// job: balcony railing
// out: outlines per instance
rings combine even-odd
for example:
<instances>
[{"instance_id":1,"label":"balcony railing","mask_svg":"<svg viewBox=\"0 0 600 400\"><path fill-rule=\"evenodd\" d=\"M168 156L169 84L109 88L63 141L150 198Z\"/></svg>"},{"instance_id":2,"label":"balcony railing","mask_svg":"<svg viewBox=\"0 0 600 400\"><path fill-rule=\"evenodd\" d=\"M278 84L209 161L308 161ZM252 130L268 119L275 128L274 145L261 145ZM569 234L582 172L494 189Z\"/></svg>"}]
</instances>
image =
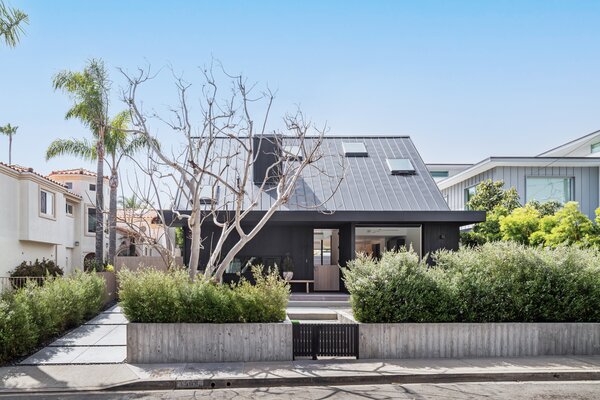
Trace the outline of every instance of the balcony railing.
<instances>
[{"instance_id":1,"label":"balcony railing","mask_svg":"<svg viewBox=\"0 0 600 400\"><path fill-rule=\"evenodd\" d=\"M48 278L44 277L0 277L0 293L3 292L17 289L25 286L29 281L34 282L39 285L43 284L43 282Z\"/></svg>"}]
</instances>

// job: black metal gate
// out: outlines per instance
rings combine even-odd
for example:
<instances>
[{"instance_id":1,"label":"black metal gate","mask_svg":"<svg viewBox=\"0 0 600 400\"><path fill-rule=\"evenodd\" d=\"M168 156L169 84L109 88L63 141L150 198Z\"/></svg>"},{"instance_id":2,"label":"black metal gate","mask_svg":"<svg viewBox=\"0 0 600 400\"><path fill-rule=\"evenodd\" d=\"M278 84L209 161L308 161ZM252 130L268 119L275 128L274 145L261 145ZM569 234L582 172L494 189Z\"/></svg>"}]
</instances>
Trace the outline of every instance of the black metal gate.
<instances>
[{"instance_id":1,"label":"black metal gate","mask_svg":"<svg viewBox=\"0 0 600 400\"><path fill-rule=\"evenodd\" d=\"M298 324L293 324L293 354L294 358L298 356L312 356L312 360L316 360L318 356L343 356L359 358L359 335L358 324L327 324L311 323L305 324L302 323Z\"/></svg>"}]
</instances>

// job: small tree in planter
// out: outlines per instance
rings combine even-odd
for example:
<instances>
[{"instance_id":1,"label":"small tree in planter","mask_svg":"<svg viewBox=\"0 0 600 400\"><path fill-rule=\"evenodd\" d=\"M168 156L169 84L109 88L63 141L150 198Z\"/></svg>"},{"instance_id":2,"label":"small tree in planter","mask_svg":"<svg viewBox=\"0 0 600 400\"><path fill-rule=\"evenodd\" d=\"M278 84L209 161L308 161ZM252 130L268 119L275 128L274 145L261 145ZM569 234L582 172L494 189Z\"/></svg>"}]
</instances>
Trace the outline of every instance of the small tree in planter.
<instances>
[{"instance_id":1,"label":"small tree in planter","mask_svg":"<svg viewBox=\"0 0 600 400\"><path fill-rule=\"evenodd\" d=\"M282 263L283 278L288 282L292 280L294 268L294 263L291 257L290 257L288 253L283 260Z\"/></svg>"}]
</instances>

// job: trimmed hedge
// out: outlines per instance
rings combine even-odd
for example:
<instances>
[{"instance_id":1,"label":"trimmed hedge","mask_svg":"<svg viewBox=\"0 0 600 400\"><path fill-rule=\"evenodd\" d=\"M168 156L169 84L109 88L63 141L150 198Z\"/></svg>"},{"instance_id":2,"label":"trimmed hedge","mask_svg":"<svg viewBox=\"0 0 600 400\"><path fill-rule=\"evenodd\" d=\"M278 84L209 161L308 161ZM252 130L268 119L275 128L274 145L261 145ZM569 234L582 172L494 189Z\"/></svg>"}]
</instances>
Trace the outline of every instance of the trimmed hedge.
<instances>
[{"instance_id":1,"label":"trimmed hedge","mask_svg":"<svg viewBox=\"0 0 600 400\"><path fill-rule=\"evenodd\" d=\"M82 323L99 312L102 305L102 298L104 291L104 280L95 274L80 273L68 278L48 278L42 287L32 281L19 290L4 293L0 300L0 362L5 362L18 357L26 355L48 339L64 331Z\"/></svg>"},{"instance_id":2,"label":"trimmed hedge","mask_svg":"<svg viewBox=\"0 0 600 400\"><path fill-rule=\"evenodd\" d=\"M286 309L290 292L289 285L281 278L276 270L264 274L261 267L254 267L253 272L256 283L252 284L244 279L239 283L230 285L217 284L203 279L191 283L187 271L179 269L166 272L151 269L134 272L125 270L118 273L120 303L124 313L131 322L158 323L226 323L249 322L278 322L286 319Z\"/></svg>"},{"instance_id":3,"label":"trimmed hedge","mask_svg":"<svg viewBox=\"0 0 600 400\"><path fill-rule=\"evenodd\" d=\"M510 242L493 242L474 248L462 248L457 252L441 251L433 254L434 268L425 261L419 261L415 254L407 251L385 253L379 262L364 256L350 262L343 272L346 285L351 294L351 302L355 317L362 322L380 322L384 323L407 322L600 322L600 253L594 249L583 249L573 246L552 249L526 246Z\"/></svg>"}]
</instances>

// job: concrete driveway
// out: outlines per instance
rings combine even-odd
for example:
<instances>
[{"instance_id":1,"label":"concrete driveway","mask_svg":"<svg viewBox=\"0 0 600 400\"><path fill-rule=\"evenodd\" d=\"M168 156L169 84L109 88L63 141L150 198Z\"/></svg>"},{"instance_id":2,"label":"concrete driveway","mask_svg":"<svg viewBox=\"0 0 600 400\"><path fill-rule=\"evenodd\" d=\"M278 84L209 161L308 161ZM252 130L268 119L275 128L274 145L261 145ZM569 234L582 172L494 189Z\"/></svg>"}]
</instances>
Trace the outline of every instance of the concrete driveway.
<instances>
[{"instance_id":1,"label":"concrete driveway","mask_svg":"<svg viewBox=\"0 0 600 400\"><path fill-rule=\"evenodd\" d=\"M26 359L19 364L23 365L75 364L92 364L123 363L126 357L126 326L128 322L118 305L114 305L91 320L66 334L49 345Z\"/></svg>"}]
</instances>

